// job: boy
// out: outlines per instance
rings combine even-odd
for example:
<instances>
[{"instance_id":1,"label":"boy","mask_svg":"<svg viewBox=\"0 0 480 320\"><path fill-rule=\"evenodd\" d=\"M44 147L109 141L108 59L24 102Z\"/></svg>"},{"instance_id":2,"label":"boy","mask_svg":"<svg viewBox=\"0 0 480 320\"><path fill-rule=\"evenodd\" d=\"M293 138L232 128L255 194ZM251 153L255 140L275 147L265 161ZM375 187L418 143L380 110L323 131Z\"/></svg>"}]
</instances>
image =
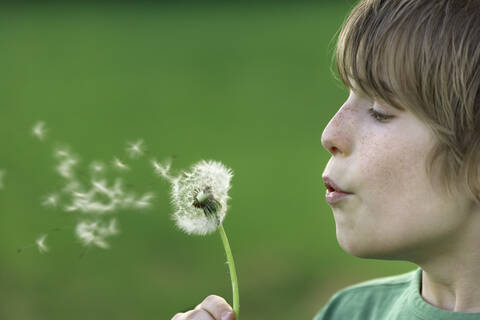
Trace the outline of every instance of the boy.
<instances>
[{"instance_id":1,"label":"boy","mask_svg":"<svg viewBox=\"0 0 480 320\"><path fill-rule=\"evenodd\" d=\"M347 19L339 35L336 54L337 67L341 80L350 90L350 96L327 125L322 136L322 144L332 155L322 176L327 189L326 200L332 208L336 226L337 241L344 250L357 257L409 261L420 267L407 274L368 281L342 290L315 316L315 320L421 319L425 320L480 319L480 0L365 0L358 3ZM195 310L175 315L173 319L220 320L235 319L230 307L221 297L209 296Z\"/></svg>"}]
</instances>

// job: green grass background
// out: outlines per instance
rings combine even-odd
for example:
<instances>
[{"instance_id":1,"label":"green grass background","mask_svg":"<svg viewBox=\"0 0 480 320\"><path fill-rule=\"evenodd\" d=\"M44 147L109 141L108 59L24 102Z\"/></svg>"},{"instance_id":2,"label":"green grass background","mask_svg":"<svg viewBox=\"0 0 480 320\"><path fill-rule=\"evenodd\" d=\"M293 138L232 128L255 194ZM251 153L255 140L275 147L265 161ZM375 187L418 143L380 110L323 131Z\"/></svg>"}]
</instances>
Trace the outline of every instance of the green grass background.
<instances>
[{"instance_id":1,"label":"green grass background","mask_svg":"<svg viewBox=\"0 0 480 320\"><path fill-rule=\"evenodd\" d=\"M12 320L97 319L169 319L177 312L193 308L209 294L221 295L231 302L231 288L223 248L218 233L203 237L187 235L175 229L171 216L167 184L155 176L148 160L154 156L161 160L173 154L178 155L172 167L182 169L201 159L221 160L235 172L228 215L224 223L237 265L242 319L311 319L333 293L343 287L366 279L409 271L415 267L410 263L359 259L344 252L336 242L334 221L325 200L321 174L330 156L319 143L323 129L347 96L347 91L330 74L330 62L336 33L354 1L280 2L259 2L253 3L111 4L1 6L0 15L0 169L6 170L5 188L0 190L0 319ZM51 251L42 255L33 246L18 254L16 249L32 244L38 236L58 227L73 224L80 215L41 206L42 197L56 189L60 180L54 170L53 147L59 143L67 144L81 159L84 170L92 160L111 161L114 155L125 159L125 143L143 137L150 153L146 157L129 162L133 170L125 175L139 193L151 190L156 196L151 210L116 212L122 233L109 239L111 250L93 248L81 259L82 248L71 230L50 232L47 241ZM41 142L31 136L31 127L39 120L45 121L49 130L47 139Z\"/></svg>"}]
</instances>

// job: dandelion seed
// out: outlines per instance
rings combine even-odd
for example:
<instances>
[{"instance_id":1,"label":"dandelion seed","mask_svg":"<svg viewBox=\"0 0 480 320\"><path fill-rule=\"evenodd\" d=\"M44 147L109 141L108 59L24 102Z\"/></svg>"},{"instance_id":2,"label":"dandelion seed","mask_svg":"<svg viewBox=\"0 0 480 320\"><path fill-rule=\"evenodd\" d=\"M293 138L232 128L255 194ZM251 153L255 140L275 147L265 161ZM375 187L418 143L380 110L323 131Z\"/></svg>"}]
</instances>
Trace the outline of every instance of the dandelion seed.
<instances>
[{"instance_id":1,"label":"dandelion seed","mask_svg":"<svg viewBox=\"0 0 480 320\"><path fill-rule=\"evenodd\" d=\"M134 159L138 158L144 154L145 150L145 148L144 143L142 139L140 139L135 142L127 143L127 147L126 150L130 157Z\"/></svg>"},{"instance_id":2,"label":"dandelion seed","mask_svg":"<svg viewBox=\"0 0 480 320\"><path fill-rule=\"evenodd\" d=\"M72 157L71 153L65 148L57 148L54 153L55 157L60 158L67 158Z\"/></svg>"},{"instance_id":3,"label":"dandelion seed","mask_svg":"<svg viewBox=\"0 0 480 320\"><path fill-rule=\"evenodd\" d=\"M81 185L79 181L75 180L71 179L73 180L68 180L68 182L63 189L64 192L69 193L77 192L78 191L82 189Z\"/></svg>"},{"instance_id":4,"label":"dandelion seed","mask_svg":"<svg viewBox=\"0 0 480 320\"><path fill-rule=\"evenodd\" d=\"M45 124L43 121L40 121L36 123L32 129L32 134L40 140L42 140L44 139L46 135L46 131Z\"/></svg>"},{"instance_id":5,"label":"dandelion seed","mask_svg":"<svg viewBox=\"0 0 480 320\"><path fill-rule=\"evenodd\" d=\"M44 201L41 203L45 206L50 207L57 207L58 203L58 198L59 198L58 194L54 193L45 197Z\"/></svg>"},{"instance_id":6,"label":"dandelion seed","mask_svg":"<svg viewBox=\"0 0 480 320\"><path fill-rule=\"evenodd\" d=\"M77 191L72 192L72 204L65 207L65 211L80 211L86 213L102 213L111 212L115 210L120 202L123 195L123 191L121 187L121 181L118 179L112 188L108 188L107 185L106 180L92 180L91 185L92 183L91 189L85 192Z\"/></svg>"},{"instance_id":7,"label":"dandelion seed","mask_svg":"<svg viewBox=\"0 0 480 320\"><path fill-rule=\"evenodd\" d=\"M63 177L67 179L72 179L74 178L74 174L73 170L76 165L77 165L78 161L77 157L76 157L65 148L60 148L55 150L54 155L60 162L57 166L57 172Z\"/></svg>"},{"instance_id":8,"label":"dandelion seed","mask_svg":"<svg viewBox=\"0 0 480 320\"><path fill-rule=\"evenodd\" d=\"M45 243L45 238L46 240L47 235L44 235L42 236L36 240L36 244L38 248L40 253L43 253L48 251L49 250Z\"/></svg>"},{"instance_id":9,"label":"dandelion seed","mask_svg":"<svg viewBox=\"0 0 480 320\"><path fill-rule=\"evenodd\" d=\"M137 208L146 208L151 206L150 200L154 197L153 194L149 193L146 193L139 199L135 201L134 202L134 207Z\"/></svg>"},{"instance_id":10,"label":"dandelion seed","mask_svg":"<svg viewBox=\"0 0 480 320\"><path fill-rule=\"evenodd\" d=\"M169 172L171 168L171 161L170 159L164 162L164 164L159 163L159 162L154 159L151 162L154 169L155 173L163 177L168 180L168 181L173 182L174 177L172 177L169 173Z\"/></svg>"},{"instance_id":11,"label":"dandelion seed","mask_svg":"<svg viewBox=\"0 0 480 320\"><path fill-rule=\"evenodd\" d=\"M115 157L113 160L113 165L116 169L121 170L129 170L129 167L124 163L117 158Z\"/></svg>"},{"instance_id":12,"label":"dandelion seed","mask_svg":"<svg viewBox=\"0 0 480 320\"><path fill-rule=\"evenodd\" d=\"M4 179L6 172L4 170L0 170L0 189L3 189L4 187Z\"/></svg>"},{"instance_id":13,"label":"dandelion seed","mask_svg":"<svg viewBox=\"0 0 480 320\"><path fill-rule=\"evenodd\" d=\"M119 233L115 219L111 219L108 225L103 224L99 221L95 221L91 222L85 221L78 223L76 227L76 235L85 246L95 245L101 248L107 249L109 246L105 239L106 238L115 234Z\"/></svg>"},{"instance_id":14,"label":"dandelion seed","mask_svg":"<svg viewBox=\"0 0 480 320\"><path fill-rule=\"evenodd\" d=\"M228 192L230 188L230 181L233 175L232 171L219 162L213 161L200 161L192 166L190 171L186 171L175 177L170 180L172 184L171 195L171 200L175 210L173 217L178 227L187 233L192 234L204 235L214 232L222 222L225 217L227 208ZM161 176L168 176L168 170Z\"/></svg>"},{"instance_id":15,"label":"dandelion seed","mask_svg":"<svg viewBox=\"0 0 480 320\"><path fill-rule=\"evenodd\" d=\"M93 175L96 175L104 172L105 170L105 166L103 162L97 161L93 161L90 165L90 170Z\"/></svg>"},{"instance_id":16,"label":"dandelion seed","mask_svg":"<svg viewBox=\"0 0 480 320\"><path fill-rule=\"evenodd\" d=\"M92 180L90 190L79 189L71 191L72 199L71 197L72 202L64 208L67 211L79 211L85 213L96 213L100 214L113 212L119 209L138 209L150 207L150 201L153 197L153 194L147 193L138 199L134 193L126 193L124 190L122 180L118 178L112 186L108 186L106 179L100 180Z\"/></svg>"}]
</instances>

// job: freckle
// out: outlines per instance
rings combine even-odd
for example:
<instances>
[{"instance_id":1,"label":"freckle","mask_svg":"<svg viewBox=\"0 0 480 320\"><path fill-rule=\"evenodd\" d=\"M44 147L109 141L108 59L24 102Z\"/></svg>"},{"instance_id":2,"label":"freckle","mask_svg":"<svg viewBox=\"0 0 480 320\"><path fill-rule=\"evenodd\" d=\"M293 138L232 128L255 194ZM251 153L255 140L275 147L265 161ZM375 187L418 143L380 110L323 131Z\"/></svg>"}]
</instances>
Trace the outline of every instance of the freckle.
<instances>
[{"instance_id":1,"label":"freckle","mask_svg":"<svg viewBox=\"0 0 480 320\"><path fill-rule=\"evenodd\" d=\"M334 117L333 122L335 126L339 126L343 121L344 115L342 113L338 113L336 117Z\"/></svg>"}]
</instances>

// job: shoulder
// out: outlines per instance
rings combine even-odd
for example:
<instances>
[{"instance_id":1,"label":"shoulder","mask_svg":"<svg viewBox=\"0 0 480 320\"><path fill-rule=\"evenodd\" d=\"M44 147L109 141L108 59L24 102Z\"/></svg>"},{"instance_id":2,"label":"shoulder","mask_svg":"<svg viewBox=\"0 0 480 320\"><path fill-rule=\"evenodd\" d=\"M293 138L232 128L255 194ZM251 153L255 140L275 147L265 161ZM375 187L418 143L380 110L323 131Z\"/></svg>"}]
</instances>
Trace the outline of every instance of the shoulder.
<instances>
[{"instance_id":1,"label":"shoulder","mask_svg":"<svg viewBox=\"0 0 480 320\"><path fill-rule=\"evenodd\" d=\"M406 285L408 286L414 278L414 277L418 270L414 270L403 274L385 277L378 278L366 281L347 287L343 289L339 292L350 293L354 293L360 291L382 287L388 288L392 289L396 287L402 287Z\"/></svg>"},{"instance_id":2,"label":"shoulder","mask_svg":"<svg viewBox=\"0 0 480 320\"><path fill-rule=\"evenodd\" d=\"M380 318L382 310L388 311L390 304L395 303L411 284L415 277L417 270L393 276L379 278L362 282L345 288L334 294L327 304L316 316L313 320L334 319L347 319L351 320L358 319L354 315L361 319L367 319L375 315L375 318Z\"/></svg>"}]
</instances>

